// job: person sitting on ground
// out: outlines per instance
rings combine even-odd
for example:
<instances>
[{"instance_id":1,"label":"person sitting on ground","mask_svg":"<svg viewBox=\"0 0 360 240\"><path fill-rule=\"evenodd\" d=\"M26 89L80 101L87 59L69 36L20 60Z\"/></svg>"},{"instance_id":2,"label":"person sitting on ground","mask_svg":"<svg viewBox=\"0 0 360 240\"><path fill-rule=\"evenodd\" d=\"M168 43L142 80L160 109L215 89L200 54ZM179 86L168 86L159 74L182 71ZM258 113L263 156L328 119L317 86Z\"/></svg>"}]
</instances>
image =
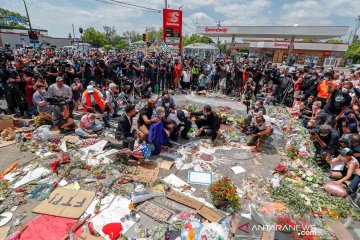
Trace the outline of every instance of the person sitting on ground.
<instances>
[{"instance_id":1,"label":"person sitting on ground","mask_svg":"<svg viewBox=\"0 0 360 240\"><path fill-rule=\"evenodd\" d=\"M321 104L323 104L319 101L317 101L312 104L312 106L311 111L306 109L304 109L302 110L300 115L303 120L303 126L307 128L313 128L317 125L320 124L320 125L325 123L326 121L326 115L325 117L321 122L319 118L319 117L322 110L321 108Z\"/></svg>"},{"instance_id":2,"label":"person sitting on ground","mask_svg":"<svg viewBox=\"0 0 360 240\"><path fill-rule=\"evenodd\" d=\"M86 113L87 114L83 115L80 121L80 127L76 129L75 128L75 133L80 136L85 138L98 137L98 135L102 133L103 127L102 125L98 124L95 123L96 118L100 118L104 116L102 114Z\"/></svg>"},{"instance_id":3,"label":"person sitting on ground","mask_svg":"<svg viewBox=\"0 0 360 240\"><path fill-rule=\"evenodd\" d=\"M154 107L155 109L155 105L156 101L153 99L149 99L146 106L143 107L140 111L138 120L137 125L138 123L138 130L140 131L141 139L145 141L148 139L149 129L151 124L160 121L160 119L156 117L157 118L152 118Z\"/></svg>"},{"instance_id":4,"label":"person sitting on ground","mask_svg":"<svg viewBox=\"0 0 360 240\"><path fill-rule=\"evenodd\" d=\"M74 124L74 119L70 117L70 113L68 104L64 104L66 103L59 105L55 105L54 107L52 117L53 115L53 124L58 127L60 131L71 131L76 129L77 127L75 123Z\"/></svg>"},{"instance_id":5,"label":"person sitting on ground","mask_svg":"<svg viewBox=\"0 0 360 240\"><path fill-rule=\"evenodd\" d=\"M352 134L349 136L349 140L350 148L353 152L354 154L354 156L358 161L360 164L360 134L358 133L356 134Z\"/></svg>"},{"instance_id":6,"label":"person sitting on ground","mask_svg":"<svg viewBox=\"0 0 360 240\"><path fill-rule=\"evenodd\" d=\"M263 101L259 100L255 102L253 111L254 113L252 114L258 116L262 115L266 115L266 109L264 105L263 106Z\"/></svg>"},{"instance_id":7,"label":"person sitting on ground","mask_svg":"<svg viewBox=\"0 0 360 240\"><path fill-rule=\"evenodd\" d=\"M181 127L184 127L180 134L183 139L189 140L188 133L189 132L192 125L189 112L182 110L181 109L177 110L173 107L170 114L169 113L168 119L172 121L173 122L175 127L174 128L170 137L171 138L177 141Z\"/></svg>"},{"instance_id":8,"label":"person sitting on ground","mask_svg":"<svg viewBox=\"0 0 360 240\"><path fill-rule=\"evenodd\" d=\"M129 104L125 106L125 113L123 113L120 117L118 121L118 124L115 135L116 140L122 141L122 147L125 148L129 148L130 150L134 150L134 145L135 141L137 138L137 134L133 131L131 131L132 127L133 121L134 116L138 113L135 109L135 105Z\"/></svg>"},{"instance_id":9,"label":"person sitting on ground","mask_svg":"<svg viewBox=\"0 0 360 240\"><path fill-rule=\"evenodd\" d=\"M330 177L333 178L340 179L336 181L340 184L353 179L355 176L357 170L359 173L359 164L357 160L353 155L353 151L349 148L345 148L340 150L340 153L335 159L331 160L328 158L326 159L327 163L331 165L332 169L336 169L331 171ZM356 186L354 182L353 187L348 189L350 193L351 192L357 188L357 184Z\"/></svg>"},{"instance_id":10,"label":"person sitting on ground","mask_svg":"<svg viewBox=\"0 0 360 240\"><path fill-rule=\"evenodd\" d=\"M273 131L273 127L272 126L269 117L267 122L264 117L265 116L260 115L255 117L253 123L252 121L252 125L257 126L258 129L257 133L256 133L249 135L247 141L247 145L252 146L256 145L256 151L259 152L261 151L263 143L267 142L266 141L270 136Z\"/></svg>"},{"instance_id":11,"label":"person sitting on ground","mask_svg":"<svg viewBox=\"0 0 360 240\"><path fill-rule=\"evenodd\" d=\"M93 113L98 112L104 116L102 119L103 119L105 126L106 127L111 127L106 117L107 113L105 111L105 104L103 100L103 95L99 90L95 88L91 85L87 85L87 90L83 92L82 98L82 102L83 108L85 111ZM103 114L106 113L105 115Z\"/></svg>"},{"instance_id":12,"label":"person sitting on ground","mask_svg":"<svg viewBox=\"0 0 360 240\"><path fill-rule=\"evenodd\" d=\"M211 136L212 141L214 141L217 137L219 132L220 126L220 120L216 112L212 111L212 109L210 105L205 105L203 109L203 111L197 112L192 112L191 115L201 117L199 116L203 116L206 118L197 118L195 122L198 128L198 132L197 135L199 136L203 136L208 135L206 136Z\"/></svg>"},{"instance_id":13,"label":"person sitting on ground","mask_svg":"<svg viewBox=\"0 0 360 240\"><path fill-rule=\"evenodd\" d=\"M305 108L304 99L302 95L296 95L293 104L292 108L287 108L287 111L292 115L296 115L296 116L300 114L301 111Z\"/></svg>"},{"instance_id":14,"label":"person sitting on ground","mask_svg":"<svg viewBox=\"0 0 360 240\"><path fill-rule=\"evenodd\" d=\"M348 110L343 112L335 118L336 124L336 128L339 132L339 135L342 137L346 137L345 135L351 134L354 133L358 133L358 124L355 115Z\"/></svg>"},{"instance_id":15,"label":"person sitting on ground","mask_svg":"<svg viewBox=\"0 0 360 240\"><path fill-rule=\"evenodd\" d=\"M163 146L169 146L169 142L168 139L171 133L171 132L165 129L162 121L152 122L149 129L148 140L149 143L154 144L154 151L153 149L151 155L156 155L160 154L162 145ZM162 107L157 107L154 114L155 115L155 119L160 119L164 117L165 113L165 109Z\"/></svg>"}]
</instances>

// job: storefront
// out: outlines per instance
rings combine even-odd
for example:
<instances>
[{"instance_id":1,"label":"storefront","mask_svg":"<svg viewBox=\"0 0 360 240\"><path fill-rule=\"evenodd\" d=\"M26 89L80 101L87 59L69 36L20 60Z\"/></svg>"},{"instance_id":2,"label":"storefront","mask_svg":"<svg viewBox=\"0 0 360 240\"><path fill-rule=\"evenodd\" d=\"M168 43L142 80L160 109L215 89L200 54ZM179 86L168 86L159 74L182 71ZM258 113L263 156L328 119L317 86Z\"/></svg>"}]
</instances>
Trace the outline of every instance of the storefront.
<instances>
[{"instance_id":1,"label":"storefront","mask_svg":"<svg viewBox=\"0 0 360 240\"><path fill-rule=\"evenodd\" d=\"M323 66L338 66L343 63L344 59L344 55L348 48L348 44L315 43L294 42L294 48L292 52L292 57L295 62L299 64L306 64L312 62L316 65ZM250 42L250 53L254 54L259 57L261 57L268 61L271 61L275 63L280 63L287 60L289 52L290 43L285 41L266 41L263 40L259 41L254 41Z\"/></svg>"}]
</instances>

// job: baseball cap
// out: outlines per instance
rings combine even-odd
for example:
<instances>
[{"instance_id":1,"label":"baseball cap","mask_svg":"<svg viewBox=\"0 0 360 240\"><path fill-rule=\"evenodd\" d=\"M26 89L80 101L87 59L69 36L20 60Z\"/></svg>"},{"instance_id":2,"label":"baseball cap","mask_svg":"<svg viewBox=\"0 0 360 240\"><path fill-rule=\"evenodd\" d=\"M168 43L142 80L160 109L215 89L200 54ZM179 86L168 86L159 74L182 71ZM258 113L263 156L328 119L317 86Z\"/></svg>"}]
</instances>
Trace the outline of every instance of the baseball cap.
<instances>
[{"instance_id":1,"label":"baseball cap","mask_svg":"<svg viewBox=\"0 0 360 240\"><path fill-rule=\"evenodd\" d=\"M340 149L339 152L339 153L343 155L352 156L353 155L353 151L351 149L347 148L342 148L344 149Z\"/></svg>"},{"instance_id":2,"label":"baseball cap","mask_svg":"<svg viewBox=\"0 0 360 240\"><path fill-rule=\"evenodd\" d=\"M94 92L94 87L92 85L88 85L87 87L87 91L90 93Z\"/></svg>"}]
</instances>

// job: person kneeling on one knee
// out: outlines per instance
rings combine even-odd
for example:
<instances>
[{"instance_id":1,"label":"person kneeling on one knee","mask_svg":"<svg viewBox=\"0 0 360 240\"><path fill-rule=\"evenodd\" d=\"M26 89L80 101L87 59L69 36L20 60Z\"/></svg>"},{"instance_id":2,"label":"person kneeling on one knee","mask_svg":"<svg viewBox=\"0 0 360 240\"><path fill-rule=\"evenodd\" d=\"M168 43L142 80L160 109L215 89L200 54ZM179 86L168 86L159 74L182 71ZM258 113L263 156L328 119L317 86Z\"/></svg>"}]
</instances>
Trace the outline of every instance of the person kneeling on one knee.
<instances>
[{"instance_id":1,"label":"person kneeling on one knee","mask_svg":"<svg viewBox=\"0 0 360 240\"><path fill-rule=\"evenodd\" d=\"M264 117L260 115L255 117L255 122L252 124L258 127L258 132L250 135L248 137L247 144L250 145L256 145L256 149L257 151L261 151L262 144L266 141L273 131L273 129L271 125L271 123L266 123L265 119Z\"/></svg>"},{"instance_id":2,"label":"person kneeling on one knee","mask_svg":"<svg viewBox=\"0 0 360 240\"><path fill-rule=\"evenodd\" d=\"M197 112L192 112L191 115L195 116L199 116L199 118L197 118L195 122L198 128L198 136L205 136L203 135L211 136L213 141L215 140L218 134L218 132L220 128L220 121L218 116L216 112L212 111L211 106L207 105L205 105L203 109L203 111ZM201 116L203 116L206 118L201 118Z\"/></svg>"}]
</instances>

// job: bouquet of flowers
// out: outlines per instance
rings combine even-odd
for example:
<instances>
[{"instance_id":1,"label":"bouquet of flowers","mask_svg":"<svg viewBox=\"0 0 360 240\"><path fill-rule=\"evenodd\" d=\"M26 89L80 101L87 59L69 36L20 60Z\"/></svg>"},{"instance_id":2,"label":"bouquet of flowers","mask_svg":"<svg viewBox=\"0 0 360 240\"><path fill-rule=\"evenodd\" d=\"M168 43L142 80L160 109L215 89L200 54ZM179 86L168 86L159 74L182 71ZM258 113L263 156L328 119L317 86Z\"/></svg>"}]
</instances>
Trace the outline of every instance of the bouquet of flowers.
<instances>
[{"instance_id":1,"label":"bouquet of flowers","mask_svg":"<svg viewBox=\"0 0 360 240\"><path fill-rule=\"evenodd\" d=\"M40 115L36 117L34 121L34 125L38 127L44 125L50 125L51 127L52 123L52 116L48 114L40 114Z\"/></svg>"},{"instance_id":2,"label":"bouquet of flowers","mask_svg":"<svg viewBox=\"0 0 360 240\"><path fill-rule=\"evenodd\" d=\"M286 166L280 163L275 167L274 171L274 175L276 173L281 174L279 175L285 174L289 171L288 170Z\"/></svg>"},{"instance_id":3,"label":"bouquet of flowers","mask_svg":"<svg viewBox=\"0 0 360 240\"><path fill-rule=\"evenodd\" d=\"M211 184L209 185L209 189L212 199L216 207L226 206L225 210L229 211L230 212L235 212L240 209L240 198L237 192L237 187L232 183L230 179L226 177L223 177L219 180L215 181Z\"/></svg>"}]
</instances>

